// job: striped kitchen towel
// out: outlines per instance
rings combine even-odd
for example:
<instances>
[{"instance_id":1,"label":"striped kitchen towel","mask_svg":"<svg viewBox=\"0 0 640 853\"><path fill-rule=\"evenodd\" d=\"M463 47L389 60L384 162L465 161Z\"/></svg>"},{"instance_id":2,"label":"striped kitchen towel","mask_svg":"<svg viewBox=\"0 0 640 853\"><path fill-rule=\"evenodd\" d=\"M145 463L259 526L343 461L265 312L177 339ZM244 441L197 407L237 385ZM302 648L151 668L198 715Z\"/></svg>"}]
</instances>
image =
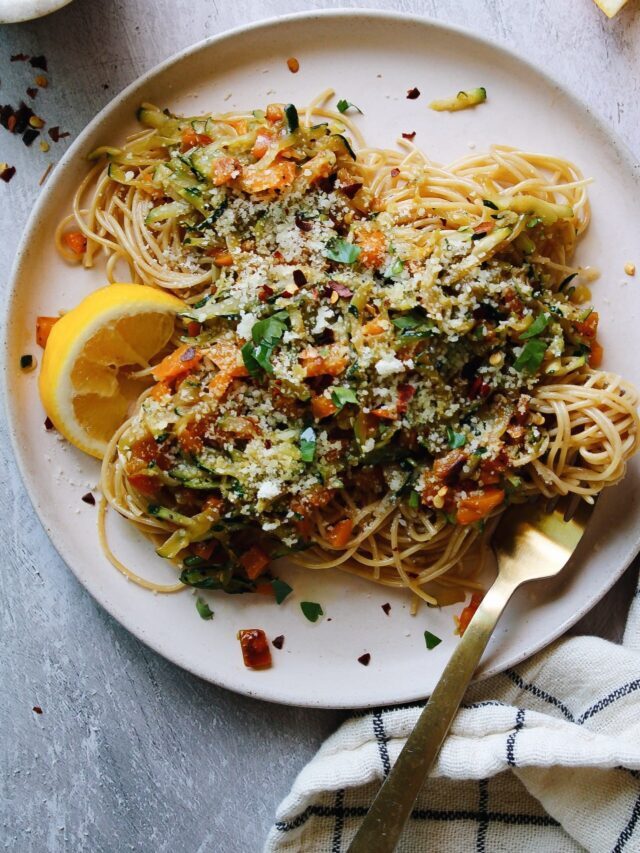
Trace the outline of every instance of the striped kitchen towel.
<instances>
[{"instance_id":1,"label":"striped kitchen towel","mask_svg":"<svg viewBox=\"0 0 640 853\"><path fill-rule=\"evenodd\" d=\"M592 636L562 639L524 664L470 688L432 774L426 782L398 848L405 853L441 853L550 851L554 853L640 851L640 585L634 595L622 646ZM339 853L346 850L381 782L398 755L422 708L419 704L358 713L329 738L296 779L291 792L278 809L277 820L267 839L265 853Z\"/></svg>"}]
</instances>

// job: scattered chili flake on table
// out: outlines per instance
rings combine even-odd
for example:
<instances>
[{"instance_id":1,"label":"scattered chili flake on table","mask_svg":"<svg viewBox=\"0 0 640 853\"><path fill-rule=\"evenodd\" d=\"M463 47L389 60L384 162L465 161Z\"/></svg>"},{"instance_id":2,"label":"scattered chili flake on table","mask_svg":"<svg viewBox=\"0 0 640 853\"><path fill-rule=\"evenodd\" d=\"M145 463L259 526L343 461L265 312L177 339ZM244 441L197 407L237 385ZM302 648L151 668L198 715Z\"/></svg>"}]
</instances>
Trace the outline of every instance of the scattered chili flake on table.
<instances>
[{"instance_id":1,"label":"scattered chili flake on table","mask_svg":"<svg viewBox=\"0 0 640 853\"><path fill-rule=\"evenodd\" d=\"M276 649L281 650L283 647L285 638L284 635L279 635L272 640L272 644Z\"/></svg>"},{"instance_id":2,"label":"scattered chili flake on table","mask_svg":"<svg viewBox=\"0 0 640 853\"><path fill-rule=\"evenodd\" d=\"M406 95L407 99L411 99L412 100L417 99L420 95L420 91L415 87L413 88L408 90Z\"/></svg>"},{"instance_id":3,"label":"scattered chili flake on table","mask_svg":"<svg viewBox=\"0 0 640 853\"><path fill-rule=\"evenodd\" d=\"M70 136L70 132L61 132L59 126L56 126L49 128L48 133L51 139L55 142Z\"/></svg>"},{"instance_id":4,"label":"scattered chili flake on table","mask_svg":"<svg viewBox=\"0 0 640 853\"><path fill-rule=\"evenodd\" d=\"M82 496L81 500L87 504L94 506L96 502L95 499L94 495L90 492L89 492Z\"/></svg>"},{"instance_id":5,"label":"scattered chili flake on table","mask_svg":"<svg viewBox=\"0 0 640 853\"><path fill-rule=\"evenodd\" d=\"M370 662L371 658L371 657L370 653L365 653L359 657L357 658L358 662L364 666L368 666Z\"/></svg>"},{"instance_id":6,"label":"scattered chili flake on table","mask_svg":"<svg viewBox=\"0 0 640 853\"><path fill-rule=\"evenodd\" d=\"M299 71L300 65L298 60L294 57L287 58L287 65L290 71L295 74Z\"/></svg>"},{"instance_id":7,"label":"scattered chili flake on table","mask_svg":"<svg viewBox=\"0 0 640 853\"><path fill-rule=\"evenodd\" d=\"M31 66L38 69L48 72L48 66L46 58L43 54L38 56L32 57L29 61Z\"/></svg>"},{"instance_id":8,"label":"scattered chili flake on table","mask_svg":"<svg viewBox=\"0 0 640 853\"><path fill-rule=\"evenodd\" d=\"M43 709L39 706L35 705L32 709L36 714L41 715L43 714Z\"/></svg>"},{"instance_id":9,"label":"scattered chili flake on table","mask_svg":"<svg viewBox=\"0 0 640 853\"><path fill-rule=\"evenodd\" d=\"M44 424L45 430L50 431L54 429L54 425L50 418L47 416L44 422Z\"/></svg>"},{"instance_id":10,"label":"scattered chili flake on table","mask_svg":"<svg viewBox=\"0 0 640 853\"><path fill-rule=\"evenodd\" d=\"M403 132L402 134L402 138L406 139L409 141L413 141L415 138L416 134L415 130L411 132Z\"/></svg>"},{"instance_id":11,"label":"scattered chili flake on table","mask_svg":"<svg viewBox=\"0 0 640 853\"><path fill-rule=\"evenodd\" d=\"M24 144L29 148L32 144L40 135L39 131L32 128L27 128L24 132L22 138Z\"/></svg>"},{"instance_id":12,"label":"scattered chili flake on table","mask_svg":"<svg viewBox=\"0 0 640 853\"><path fill-rule=\"evenodd\" d=\"M20 366L23 371L28 372L34 369L35 365L33 356L29 354L25 354L20 357Z\"/></svg>"},{"instance_id":13,"label":"scattered chili flake on table","mask_svg":"<svg viewBox=\"0 0 640 853\"><path fill-rule=\"evenodd\" d=\"M388 602L382 605L381 606L381 607L385 614L388 616L391 610L391 606Z\"/></svg>"},{"instance_id":14,"label":"scattered chili flake on table","mask_svg":"<svg viewBox=\"0 0 640 853\"><path fill-rule=\"evenodd\" d=\"M27 61L29 58L29 56L25 54L21 53L13 55L12 54L10 58L11 62L22 61Z\"/></svg>"},{"instance_id":15,"label":"scattered chili flake on table","mask_svg":"<svg viewBox=\"0 0 640 853\"><path fill-rule=\"evenodd\" d=\"M257 629L243 629L238 632L237 636L240 641L244 664L247 668L258 669L269 668L272 664L271 654L265 633L262 629Z\"/></svg>"},{"instance_id":16,"label":"scattered chili flake on table","mask_svg":"<svg viewBox=\"0 0 640 853\"><path fill-rule=\"evenodd\" d=\"M30 87L26 89L26 91L27 95L32 99L33 99L37 96L39 89Z\"/></svg>"},{"instance_id":17,"label":"scattered chili flake on table","mask_svg":"<svg viewBox=\"0 0 640 853\"><path fill-rule=\"evenodd\" d=\"M0 166L0 179L7 183L12 179L16 172L16 168L5 163L1 163Z\"/></svg>"}]
</instances>

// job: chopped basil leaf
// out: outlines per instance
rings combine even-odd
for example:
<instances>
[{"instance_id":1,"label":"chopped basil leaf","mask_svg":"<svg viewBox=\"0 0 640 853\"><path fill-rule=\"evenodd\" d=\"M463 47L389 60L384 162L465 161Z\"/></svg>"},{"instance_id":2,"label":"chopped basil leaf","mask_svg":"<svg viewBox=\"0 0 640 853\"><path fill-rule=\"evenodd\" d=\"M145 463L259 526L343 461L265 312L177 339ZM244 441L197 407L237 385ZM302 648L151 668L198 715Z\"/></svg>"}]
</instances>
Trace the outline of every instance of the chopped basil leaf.
<instances>
[{"instance_id":1,"label":"chopped basil leaf","mask_svg":"<svg viewBox=\"0 0 640 853\"><path fill-rule=\"evenodd\" d=\"M541 333L547 326L550 320L550 315L542 313L537 316L532 323L526 330L526 331L520 334L520 339L523 340L535 337Z\"/></svg>"},{"instance_id":2,"label":"chopped basil leaf","mask_svg":"<svg viewBox=\"0 0 640 853\"><path fill-rule=\"evenodd\" d=\"M355 393L351 388L347 388L342 386L338 386L332 390L331 395L332 402L340 409L347 404L353 404L358 405L358 401Z\"/></svg>"},{"instance_id":3,"label":"chopped basil leaf","mask_svg":"<svg viewBox=\"0 0 640 853\"><path fill-rule=\"evenodd\" d=\"M425 631L424 634L425 643L428 650L432 650L442 642L441 638L440 638L428 631Z\"/></svg>"},{"instance_id":4,"label":"chopped basil leaf","mask_svg":"<svg viewBox=\"0 0 640 853\"><path fill-rule=\"evenodd\" d=\"M463 447L466 443L466 435L463 433L458 433L454 431L451 427L447 427L447 439L448 443L451 448L456 449Z\"/></svg>"},{"instance_id":5,"label":"chopped basil leaf","mask_svg":"<svg viewBox=\"0 0 640 853\"><path fill-rule=\"evenodd\" d=\"M200 616L204 620L208 620L212 619L214 614L205 600L200 597L196 597L196 608Z\"/></svg>"},{"instance_id":6,"label":"chopped basil leaf","mask_svg":"<svg viewBox=\"0 0 640 853\"><path fill-rule=\"evenodd\" d=\"M359 247L339 237L333 237L326 245L324 255L327 259L337 262L351 264L355 263L361 252Z\"/></svg>"},{"instance_id":7,"label":"chopped basil leaf","mask_svg":"<svg viewBox=\"0 0 640 853\"><path fill-rule=\"evenodd\" d=\"M242 348L241 352L245 366L252 376L258 375L261 368L268 373L273 373L273 368L271 364L271 358L274 348L280 341L286 329L289 318L287 311L279 311L269 317L259 321L253 325L251 332L252 341L245 344Z\"/></svg>"},{"instance_id":8,"label":"chopped basil leaf","mask_svg":"<svg viewBox=\"0 0 640 853\"><path fill-rule=\"evenodd\" d=\"M482 202L484 206L493 210L498 211L499 209L497 205L491 201L487 199L483 199L483 202Z\"/></svg>"},{"instance_id":9,"label":"chopped basil leaf","mask_svg":"<svg viewBox=\"0 0 640 853\"><path fill-rule=\"evenodd\" d=\"M308 426L300 435L300 454L302 461L309 463L314 461L316 450L316 435L314 429Z\"/></svg>"},{"instance_id":10,"label":"chopped basil leaf","mask_svg":"<svg viewBox=\"0 0 640 853\"><path fill-rule=\"evenodd\" d=\"M515 362L513 366L515 370L532 374L536 372L542 363L547 347L547 343L543 340L537 338L533 338L527 342Z\"/></svg>"},{"instance_id":11,"label":"chopped basil leaf","mask_svg":"<svg viewBox=\"0 0 640 853\"><path fill-rule=\"evenodd\" d=\"M315 623L320 616L324 615L322 608L319 603L304 601L299 604L305 617L310 621Z\"/></svg>"},{"instance_id":12,"label":"chopped basil leaf","mask_svg":"<svg viewBox=\"0 0 640 853\"><path fill-rule=\"evenodd\" d=\"M363 114L362 110L354 104L344 99L340 99L337 103L337 108L340 113L344 113L350 108L355 109L358 113Z\"/></svg>"},{"instance_id":13,"label":"chopped basil leaf","mask_svg":"<svg viewBox=\"0 0 640 853\"><path fill-rule=\"evenodd\" d=\"M284 601L291 593L293 591L291 586L281 579L275 578L270 582L274 591L275 599L278 605L284 602Z\"/></svg>"},{"instance_id":14,"label":"chopped basil leaf","mask_svg":"<svg viewBox=\"0 0 640 853\"><path fill-rule=\"evenodd\" d=\"M435 326L432 320L416 310L404 314L396 315L392 320L392 324L397 328L401 330L401 336L412 338L426 338L435 334Z\"/></svg>"}]
</instances>

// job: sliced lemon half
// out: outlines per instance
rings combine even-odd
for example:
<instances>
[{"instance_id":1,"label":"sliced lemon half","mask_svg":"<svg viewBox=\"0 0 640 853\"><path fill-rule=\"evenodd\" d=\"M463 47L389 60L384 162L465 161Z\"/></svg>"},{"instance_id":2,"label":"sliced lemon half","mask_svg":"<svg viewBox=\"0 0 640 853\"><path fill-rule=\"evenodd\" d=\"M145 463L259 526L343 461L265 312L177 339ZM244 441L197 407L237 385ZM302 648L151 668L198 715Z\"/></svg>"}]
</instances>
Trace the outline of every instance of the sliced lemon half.
<instances>
[{"instance_id":1,"label":"sliced lemon half","mask_svg":"<svg viewBox=\"0 0 640 853\"><path fill-rule=\"evenodd\" d=\"M112 284L94 292L54 324L46 344L39 381L40 396L47 414L57 429L76 447L97 458L103 458L110 438L127 417L129 407L150 381L132 377L132 372L148 367L150 362L166 345L173 334L176 314L187 306L180 299L163 291L148 286L133 284Z\"/></svg>"}]
</instances>

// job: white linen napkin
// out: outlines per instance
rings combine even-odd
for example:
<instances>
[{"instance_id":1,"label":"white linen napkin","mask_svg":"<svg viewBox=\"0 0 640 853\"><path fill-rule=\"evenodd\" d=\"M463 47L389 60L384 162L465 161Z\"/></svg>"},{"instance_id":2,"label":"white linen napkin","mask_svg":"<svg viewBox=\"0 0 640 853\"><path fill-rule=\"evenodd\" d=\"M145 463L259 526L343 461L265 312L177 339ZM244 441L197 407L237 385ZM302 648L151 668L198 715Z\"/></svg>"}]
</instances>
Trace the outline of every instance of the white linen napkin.
<instances>
[{"instance_id":1,"label":"white linen napkin","mask_svg":"<svg viewBox=\"0 0 640 853\"><path fill-rule=\"evenodd\" d=\"M435 768L420 795L399 846L404 853L456 853L504 851L523 853L531 851L614 853L640 851L640 585L632 602L622 646L592 636L560 640L522 665L469 688ZM276 824L268 836L264 853L339 853L346 850L381 782L398 755L423 706L411 705L360 713L343 724L299 774L290 793L278 808Z\"/></svg>"}]
</instances>

